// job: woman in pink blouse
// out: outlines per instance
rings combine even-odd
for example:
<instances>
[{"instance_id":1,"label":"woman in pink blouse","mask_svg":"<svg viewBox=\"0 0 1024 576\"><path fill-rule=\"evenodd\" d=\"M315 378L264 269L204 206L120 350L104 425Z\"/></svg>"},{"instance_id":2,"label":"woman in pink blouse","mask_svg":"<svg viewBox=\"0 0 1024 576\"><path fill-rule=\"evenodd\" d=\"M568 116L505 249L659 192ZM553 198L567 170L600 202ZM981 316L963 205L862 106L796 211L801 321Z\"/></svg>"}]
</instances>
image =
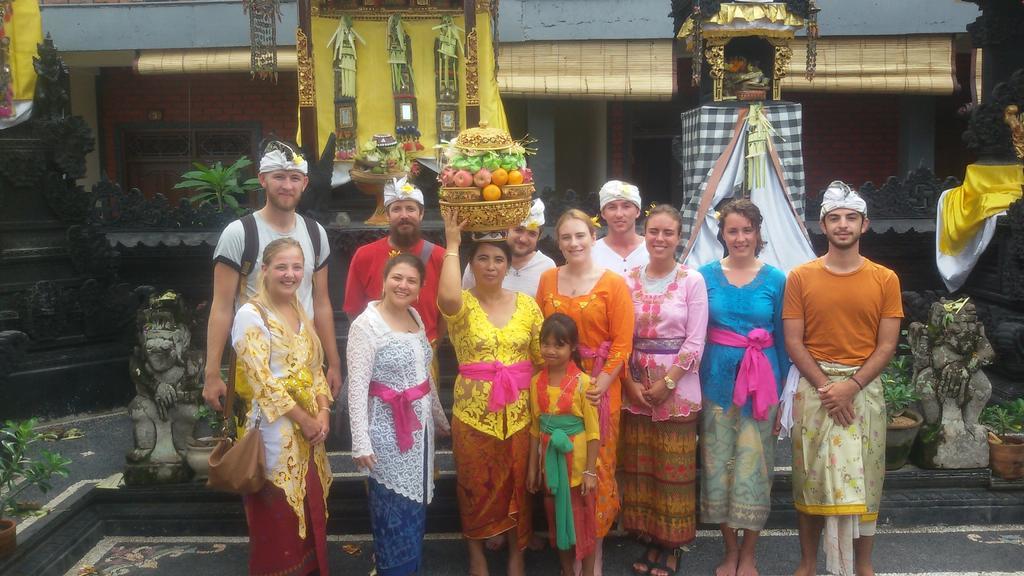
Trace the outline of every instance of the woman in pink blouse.
<instances>
[{"instance_id":1,"label":"woman in pink blouse","mask_svg":"<svg viewBox=\"0 0 1024 576\"><path fill-rule=\"evenodd\" d=\"M648 547L633 565L634 573L667 576L678 571L678 548L695 539L696 521L695 469L697 415L702 405L698 373L707 327L707 295L703 278L694 270L689 269L674 259L681 232L681 217L676 208L660 205L651 210L645 222L645 242L651 259L648 264L632 269L626 279L632 294L636 321L628 377L624 382L621 480L623 503L621 516L625 529L639 537Z\"/></svg>"}]
</instances>

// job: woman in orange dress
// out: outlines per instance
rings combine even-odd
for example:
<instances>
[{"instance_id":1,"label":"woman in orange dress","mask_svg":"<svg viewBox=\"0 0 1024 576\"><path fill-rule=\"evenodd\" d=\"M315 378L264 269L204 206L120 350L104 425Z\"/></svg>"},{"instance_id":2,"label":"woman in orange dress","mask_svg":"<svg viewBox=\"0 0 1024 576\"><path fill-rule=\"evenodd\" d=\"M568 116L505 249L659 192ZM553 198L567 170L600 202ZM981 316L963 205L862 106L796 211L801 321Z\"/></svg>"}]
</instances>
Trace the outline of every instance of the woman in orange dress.
<instances>
[{"instance_id":1,"label":"woman in orange dress","mask_svg":"<svg viewBox=\"0 0 1024 576\"><path fill-rule=\"evenodd\" d=\"M566 261L565 265L547 271L542 275L537 292L538 303L545 317L557 312L568 315L579 327L580 341L579 350L583 359L582 369L594 377L595 382L586 395L598 407L601 424L601 443L597 466L598 474L596 516L597 537L595 575L602 574L602 542L615 521L619 510L619 497L615 476L622 389L620 378L631 348L634 328L634 311L630 293L623 279L615 273L596 265L591 257L591 250L596 240L596 227L589 217L580 210L570 209L561 216L556 225L556 239Z\"/></svg>"}]
</instances>

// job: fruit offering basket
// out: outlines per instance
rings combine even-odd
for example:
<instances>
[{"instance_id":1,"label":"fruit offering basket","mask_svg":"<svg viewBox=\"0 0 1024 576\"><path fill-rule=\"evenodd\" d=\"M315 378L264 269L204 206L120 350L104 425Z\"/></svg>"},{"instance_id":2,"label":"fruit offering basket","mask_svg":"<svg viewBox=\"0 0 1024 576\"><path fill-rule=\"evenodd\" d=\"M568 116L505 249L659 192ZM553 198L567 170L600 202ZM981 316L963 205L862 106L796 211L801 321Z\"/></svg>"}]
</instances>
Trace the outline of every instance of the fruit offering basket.
<instances>
[{"instance_id":1,"label":"fruit offering basket","mask_svg":"<svg viewBox=\"0 0 1024 576\"><path fill-rule=\"evenodd\" d=\"M479 127L464 130L453 140L444 154L445 163L439 175L441 186L439 194L441 213L446 214L457 208L461 218L467 220L466 232L495 232L504 231L519 224L528 216L535 188L530 170L526 165L527 150L522 142L517 142L505 131L489 127L486 122L481 122Z\"/></svg>"},{"instance_id":2,"label":"fruit offering basket","mask_svg":"<svg viewBox=\"0 0 1024 576\"><path fill-rule=\"evenodd\" d=\"M376 202L375 211L364 224L375 226L388 226L388 220L383 204L383 192L385 184L395 179L405 177L410 168L410 161L394 137L389 134L377 134L361 146L349 174L358 189L364 194L375 197Z\"/></svg>"}]
</instances>

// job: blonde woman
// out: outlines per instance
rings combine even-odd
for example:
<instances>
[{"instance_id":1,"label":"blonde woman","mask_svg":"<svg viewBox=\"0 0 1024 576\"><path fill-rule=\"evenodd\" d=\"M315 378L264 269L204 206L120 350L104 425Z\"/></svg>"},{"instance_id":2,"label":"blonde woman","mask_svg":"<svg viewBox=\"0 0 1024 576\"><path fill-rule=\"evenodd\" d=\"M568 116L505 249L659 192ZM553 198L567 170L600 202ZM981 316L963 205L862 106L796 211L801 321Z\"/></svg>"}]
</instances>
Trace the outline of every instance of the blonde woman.
<instances>
[{"instance_id":1,"label":"blonde woman","mask_svg":"<svg viewBox=\"0 0 1024 576\"><path fill-rule=\"evenodd\" d=\"M243 497L250 539L250 574L329 574L326 541L326 498L331 482L331 473L323 444L329 431L331 395L322 369L323 351L312 323L300 304L296 294L303 278L304 257L301 245L293 238L282 238L269 243L263 251L261 274L256 295L238 310L232 328L232 344L253 391L253 400L247 420L249 428L259 426L264 440L267 482L260 492Z\"/></svg>"}]
</instances>

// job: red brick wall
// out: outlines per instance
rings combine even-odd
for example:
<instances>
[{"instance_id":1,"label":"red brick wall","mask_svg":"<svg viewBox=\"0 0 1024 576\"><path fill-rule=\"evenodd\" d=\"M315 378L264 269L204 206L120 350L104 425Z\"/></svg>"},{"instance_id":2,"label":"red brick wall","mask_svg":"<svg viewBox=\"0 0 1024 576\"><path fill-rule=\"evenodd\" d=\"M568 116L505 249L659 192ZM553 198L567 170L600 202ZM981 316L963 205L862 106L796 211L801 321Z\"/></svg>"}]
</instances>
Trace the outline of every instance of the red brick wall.
<instances>
[{"instance_id":1,"label":"red brick wall","mask_svg":"<svg viewBox=\"0 0 1024 576\"><path fill-rule=\"evenodd\" d=\"M881 185L890 176L898 175L899 131L899 95L839 94L790 93L785 94L785 99L801 103L803 110L803 151L807 194L818 194L833 180L842 180L856 187L868 181Z\"/></svg>"},{"instance_id":2,"label":"red brick wall","mask_svg":"<svg viewBox=\"0 0 1024 576\"><path fill-rule=\"evenodd\" d=\"M126 68L103 68L98 87L100 118L103 137L104 169L112 180L118 178L120 157L115 145L119 125L126 123L180 124L203 123L259 122L262 137L274 132L281 138L293 140L297 129L297 82L295 73L281 73L277 83L250 79L249 73L141 76ZM157 110L162 113L162 121L147 121L147 112Z\"/></svg>"}]
</instances>

